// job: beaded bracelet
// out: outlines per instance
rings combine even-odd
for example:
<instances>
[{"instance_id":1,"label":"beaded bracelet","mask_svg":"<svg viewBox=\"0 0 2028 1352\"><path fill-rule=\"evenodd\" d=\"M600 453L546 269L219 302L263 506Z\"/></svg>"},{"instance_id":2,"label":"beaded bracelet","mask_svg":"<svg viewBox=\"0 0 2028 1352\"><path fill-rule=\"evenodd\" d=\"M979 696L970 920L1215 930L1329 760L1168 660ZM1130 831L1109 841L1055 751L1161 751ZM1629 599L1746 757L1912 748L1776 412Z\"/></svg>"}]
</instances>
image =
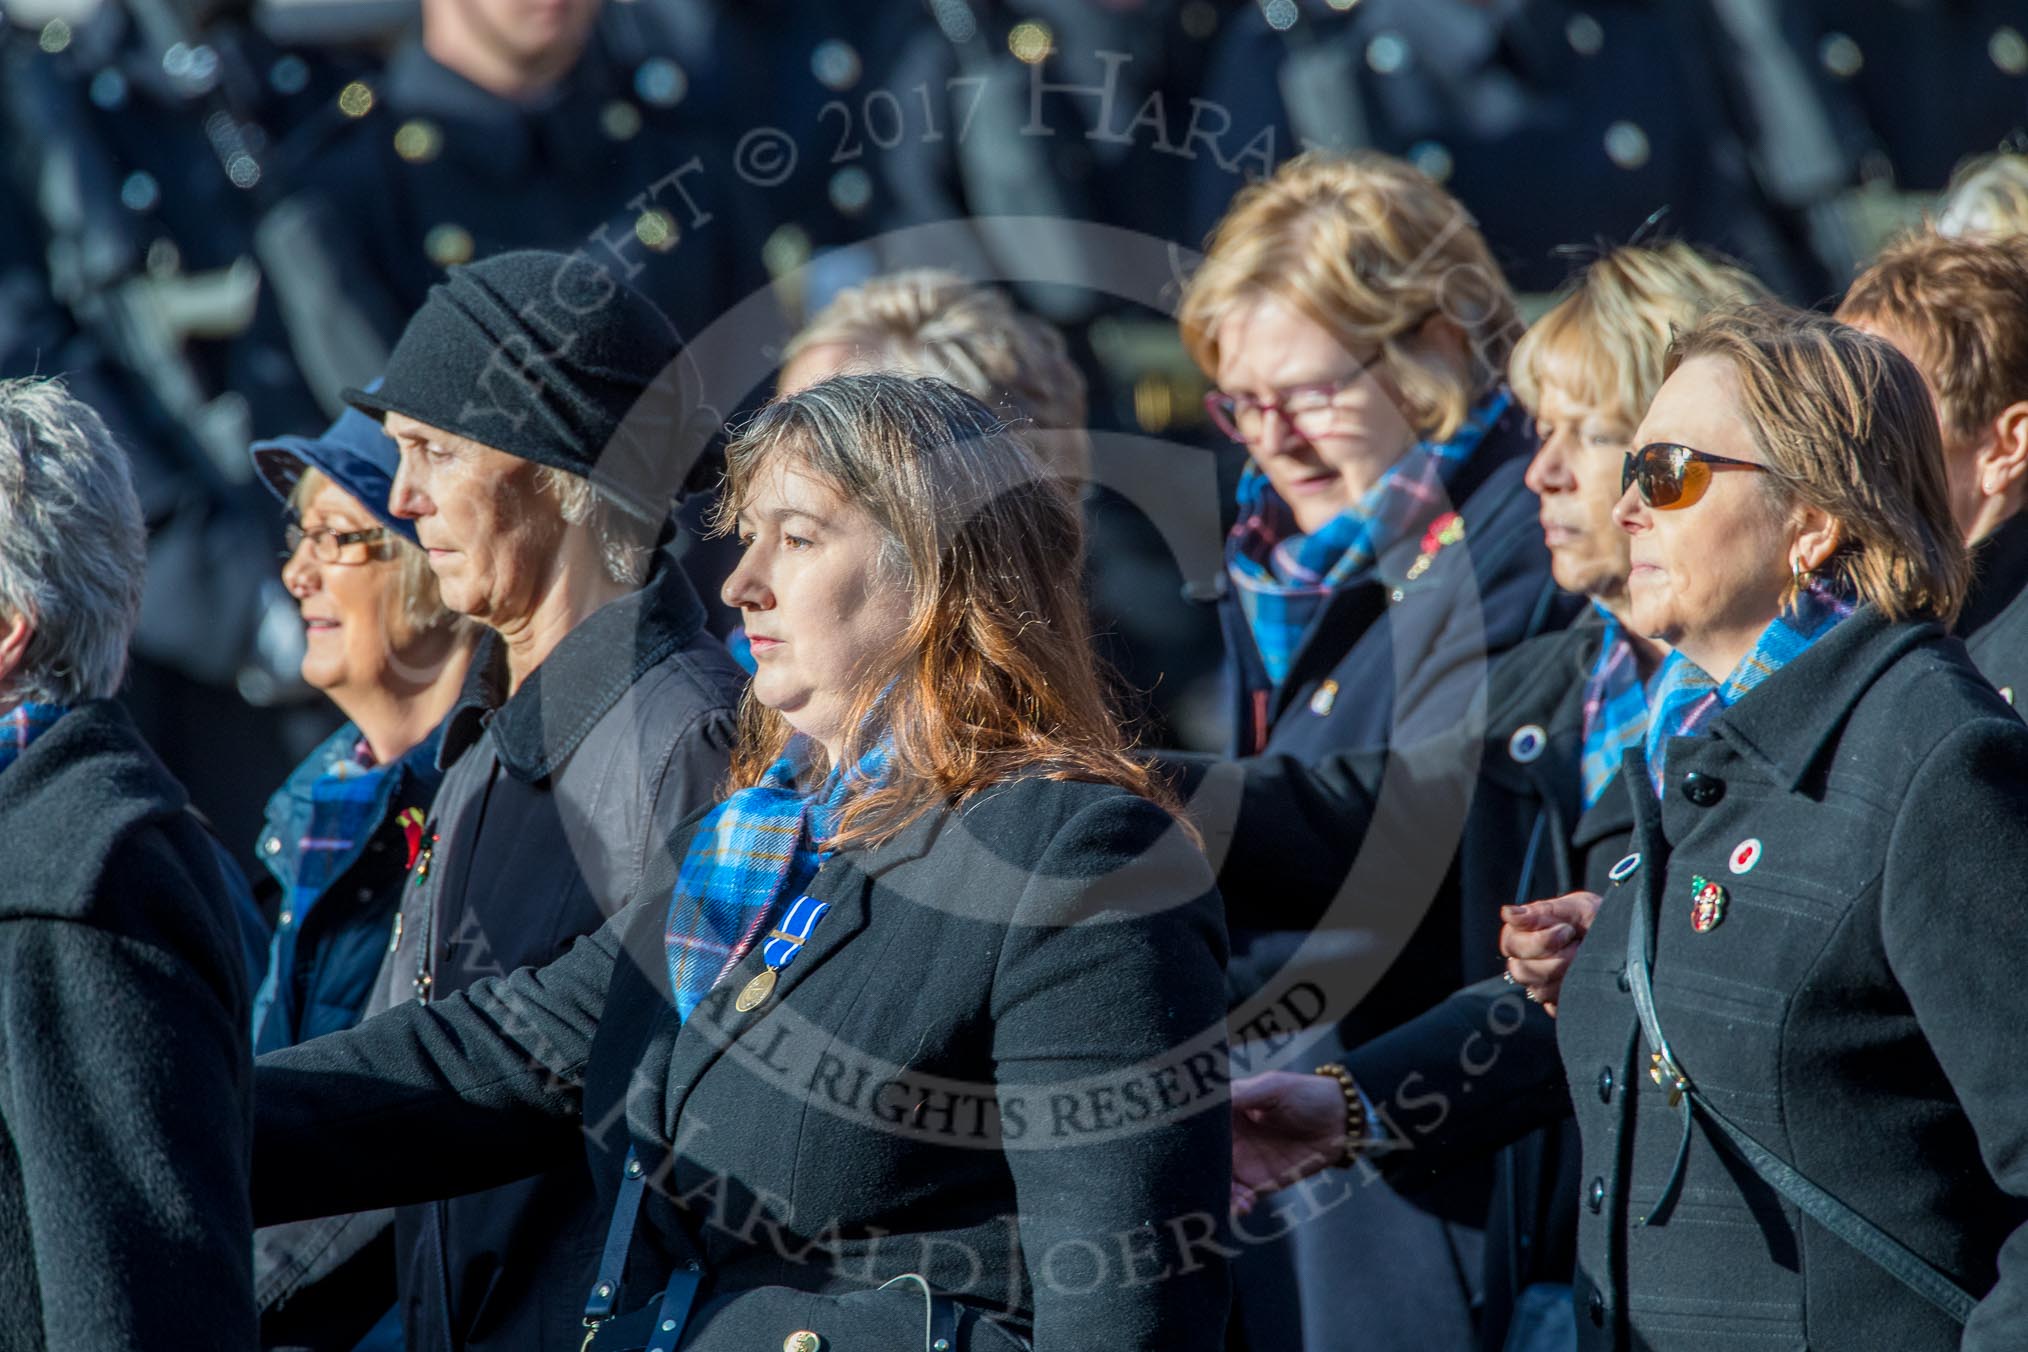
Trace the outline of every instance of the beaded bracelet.
<instances>
[{"instance_id":1,"label":"beaded bracelet","mask_svg":"<svg viewBox=\"0 0 2028 1352\"><path fill-rule=\"evenodd\" d=\"M1314 1073L1335 1078L1341 1087L1346 1105L1346 1131L1341 1158L1335 1162L1339 1167L1350 1166L1364 1153L1370 1144L1366 1107L1353 1076L1341 1063L1329 1063L1317 1067Z\"/></svg>"}]
</instances>

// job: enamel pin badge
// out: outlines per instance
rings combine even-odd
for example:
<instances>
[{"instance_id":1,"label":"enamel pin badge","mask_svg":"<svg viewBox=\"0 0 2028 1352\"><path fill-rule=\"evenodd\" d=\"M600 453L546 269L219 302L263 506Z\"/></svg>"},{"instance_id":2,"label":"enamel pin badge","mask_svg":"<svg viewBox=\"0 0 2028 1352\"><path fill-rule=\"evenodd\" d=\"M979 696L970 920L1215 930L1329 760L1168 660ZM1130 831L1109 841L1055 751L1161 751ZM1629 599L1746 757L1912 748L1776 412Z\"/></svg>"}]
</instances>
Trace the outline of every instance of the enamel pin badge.
<instances>
[{"instance_id":1,"label":"enamel pin badge","mask_svg":"<svg viewBox=\"0 0 2028 1352\"><path fill-rule=\"evenodd\" d=\"M1733 875L1743 875L1751 871L1760 860L1762 852L1762 842L1757 838L1749 838L1740 842L1734 849L1728 859L1728 866Z\"/></svg>"},{"instance_id":2,"label":"enamel pin badge","mask_svg":"<svg viewBox=\"0 0 2028 1352\"><path fill-rule=\"evenodd\" d=\"M1723 886L1696 874L1692 879L1693 902L1691 920L1693 930L1698 933L1708 933L1723 921L1728 898Z\"/></svg>"}]
</instances>

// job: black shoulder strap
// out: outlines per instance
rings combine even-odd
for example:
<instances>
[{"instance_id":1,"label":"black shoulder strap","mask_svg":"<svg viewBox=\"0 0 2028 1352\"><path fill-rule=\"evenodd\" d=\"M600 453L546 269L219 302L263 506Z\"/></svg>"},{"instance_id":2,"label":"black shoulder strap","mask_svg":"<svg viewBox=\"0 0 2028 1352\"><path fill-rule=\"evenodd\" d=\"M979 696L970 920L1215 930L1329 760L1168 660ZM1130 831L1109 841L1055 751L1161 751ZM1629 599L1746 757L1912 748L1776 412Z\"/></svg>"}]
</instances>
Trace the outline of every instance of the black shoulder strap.
<instances>
[{"instance_id":1,"label":"black shoulder strap","mask_svg":"<svg viewBox=\"0 0 2028 1352\"><path fill-rule=\"evenodd\" d=\"M1658 1223L1665 1217L1680 1184L1693 1113L1707 1124L1713 1134L1762 1180L1808 1216L1963 1326L1979 1301L1921 1257L1798 1171L1715 1109L1690 1080L1662 1032L1654 1002L1650 972L1651 951L1650 886L1627 898L1633 907L1628 933L1626 971L1644 1035L1651 1049L1653 1078L1670 1090L1670 1103L1681 1108L1684 1134L1673 1171L1655 1207L1638 1224Z\"/></svg>"}]
</instances>

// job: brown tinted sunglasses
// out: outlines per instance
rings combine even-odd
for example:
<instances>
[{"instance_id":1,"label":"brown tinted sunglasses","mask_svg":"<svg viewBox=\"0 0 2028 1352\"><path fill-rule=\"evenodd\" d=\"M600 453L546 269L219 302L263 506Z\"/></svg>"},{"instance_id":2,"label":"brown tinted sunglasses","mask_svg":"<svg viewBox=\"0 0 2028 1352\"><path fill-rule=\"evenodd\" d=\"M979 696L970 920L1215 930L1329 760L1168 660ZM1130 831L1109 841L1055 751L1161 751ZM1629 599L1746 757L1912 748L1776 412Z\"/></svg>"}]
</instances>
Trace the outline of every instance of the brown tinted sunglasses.
<instances>
[{"instance_id":1,"label":"brown tinted sunglasses","mask_svg":"<svg viewBox=\"0 0 2028 1352\"><path fill-rule=\"evenodd\" d=\"M1692 506L1703 497L1715 472L1733 470L1769 472L1767 466L1709 454L1680 444L1658 442L1645 445L1627 454L1623 460L1622 493L1629 487L1638 486L1643 502L1655 510L1676 510Z\"/></svg>"}]
</instances>

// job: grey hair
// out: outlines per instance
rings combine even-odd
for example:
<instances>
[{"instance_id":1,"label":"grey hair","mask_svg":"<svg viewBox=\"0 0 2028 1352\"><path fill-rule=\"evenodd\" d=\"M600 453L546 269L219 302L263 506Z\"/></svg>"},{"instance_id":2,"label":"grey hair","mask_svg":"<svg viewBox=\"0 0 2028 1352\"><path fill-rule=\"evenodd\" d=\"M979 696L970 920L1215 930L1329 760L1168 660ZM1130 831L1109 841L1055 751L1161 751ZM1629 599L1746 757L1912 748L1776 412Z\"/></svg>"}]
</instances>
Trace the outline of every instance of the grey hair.
<instances>
[{"instance_id":1,"label":"grey hair","mask_svg":"<svg viewBox=\"0 0 2028 1352\"><path fill-rule=\"evenodd\" d=\"M2000 152L1970 160L1956 170L1939 209L1936 225L1937 233L1950 237L2011 234L2028 232L2028 154Z\"/></svg>"},{"instance_id":2,"label":"grey hair","mask_svg":"<svg viewBox=\"0 0 2028 1352\"><path fill-rule=\"evenodd\" d=\"M589 527L597 543L605 573L612 582L638 587L646 578L652 546L644 525L614 504L588 478L550 466L540 466L536 478L537 488L554 496L565 524Z\"/></svg>"},{"instance_id":3,"label":"grey hair","mask_svg":"<svg viewBox=\"0 0 2028 1352\"><path fill-rule=\"evenodd\" d=\"M6 694L13 699L70 705L115 694L124 676L130 639L138 619L145 572L146 531L125 455L95 411L72 397L55 379L0 380L0 614L27 619L34 629L19 667L6 679Z\"/></svg>"}]
</instances>

